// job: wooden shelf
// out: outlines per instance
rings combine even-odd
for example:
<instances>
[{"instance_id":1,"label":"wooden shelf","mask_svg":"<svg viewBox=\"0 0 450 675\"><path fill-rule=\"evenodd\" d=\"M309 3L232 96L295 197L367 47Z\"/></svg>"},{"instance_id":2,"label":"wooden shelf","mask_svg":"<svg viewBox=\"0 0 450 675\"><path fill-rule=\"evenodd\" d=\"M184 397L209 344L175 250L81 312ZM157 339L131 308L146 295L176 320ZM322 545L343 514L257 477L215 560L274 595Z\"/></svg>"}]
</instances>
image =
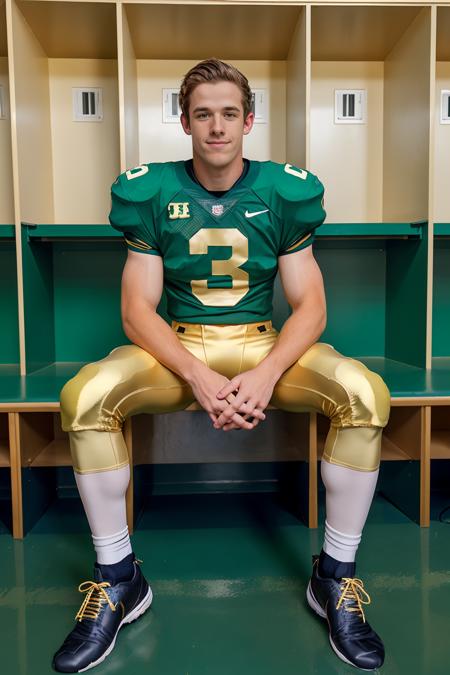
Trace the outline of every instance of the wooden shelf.
<instances>
[{"instance_id":1,"label":"wooden shelf","mask_svg":"<svg viewBox=\"0 0 450 675\"><path fill-rule=\"evenodd\" d=\"M105 240L112 239L120 241L124 236L108 224L102 225L81 225L41 224L37 225L22 223L23 228L26 233L27 240L53 241L70 239L79 240Z\"/></svg>"},{"instance_id":2,"label":"wooden shelf","mask_svg":"<svg viewBox=\"0 0 450 675\"><path fill-rule=\"evenodd\" d=\"M356 237L385 238L408 238L412 237L421 238L423 228L426 224L425 221L417 223L325 223L317 229L316 237L320 238L325 237L347 237L351 238Z\"/></svg>"},{"instance_id":3,"label":"wooden shelf","mask_svg":"<svg viewBox=\"0 0 450 675\"><path fill-rule=\"evenodd\" d=\"M302 8L295 6L284 6L277 2L272 5L241 6L206 4L124 4L136 59L165 59L170 60L185 59L201 60L215 53L225 60L256 60L260 59L283 60L287 58L292 37Z\"/></svg>"},{"instance_id":4,"label":"wooden shelf","mask_svg":"<svg viewBox=\"0 0 450 675\"><path fill-rule=\"evenodd\" d=\"M14 225L2 224L0 224L0 240L14 240L15 236L15 229Z\"/></svg>"},{"instance_id":5,"label":"wooden shelf","mask_svg":"<svg viewBox=\"0 0 450 675\"><path fill-rule=\"evenodd\" d=\"M448 430L432 430L431 435L431 444L430 449L431 455L431 459L450 459L450 429Z\"/></svg>"},{"instance_id":6,"label":"wooden shelf","mask_svg":"<svg viewBox=\"0 0 450 675\"><path fill-rule=\"evenodd\" d=\"M0 57L7 57L8 53L7 46L7 41L6 20L5 3L1 1L0 6Z\"/></svg>"},{"instance_id":7,"label":"wooden shelf","mask_svg":"<svg viewBox=\"0 0 450 675\"><path fill-rule=\"evenodd\" d=\"M372 7L366 6L324 7L312 6L312 28L311 32L312 60L319 61L383 61L391 51L420 10L416 7ZM346 39L341 39L344 34Z\"/></svg>"},{"instance_id":8,"label":"wooden shelf","mask_svg":"<svg viewBox=\"0 0 450 675\"><path fill-rule=\"evenodd\" d=\"M434 235L437 237L450 237L450 223L435 223L434 226Z\"/></svg>"},{"instance_id":9,"label":"wooden shelf","mask_svg":"<svg viewBox=\"0 0 450 675\"><path fill-rule=\"evenodd\" d=\"M65 439L61 440L54 440L47 445L31 463L27 462L26 458L23 459L23 466L40 467L47 467L70 466L72 465L69 442Z\"/></svg>"},{"instance_id":10,"label":"wooden shelf","mask_svg":"<svg viewBox=\"0 0 450 675\"><path fill-rule=\"evenodd\" d=\"M22 13L39 41L47 56L51 58L87 58L108 59L117 57L116 22L116 12L115 3L101 2L39 2L23 0L19 4Z\"/></svg>"},{"instance_id":11,"label":"wooden shelf","mask_svg":"<svg viewBox=\"0 0 450 675\"><path fill-rule=\"evenodd\" d=\"M437 25L436 54L437 61L450 61L450 43L449 39L450 31L450 7L445 7L438 7L437 14L438 18Z\"/></svg>"},{"instance_id":12,"label":"wooden shelf","mask_svg":"<svg viewBox=\"0 0 450 675\"><path fill-rule=\"evenodd\" d=\"M316 234L317 238L330 237L341 237L356 238L360 237L381 238L399 237L403 238L416 237L420 239L425 222L418 223L325 223L318 229ZM90 225L32 224L22 223L23 227L29 240L39 240L46 241L72 239L121 239L123 235L109 225ZM449 231L450 236L450 224Z\"/></svg>"}]
</instances>

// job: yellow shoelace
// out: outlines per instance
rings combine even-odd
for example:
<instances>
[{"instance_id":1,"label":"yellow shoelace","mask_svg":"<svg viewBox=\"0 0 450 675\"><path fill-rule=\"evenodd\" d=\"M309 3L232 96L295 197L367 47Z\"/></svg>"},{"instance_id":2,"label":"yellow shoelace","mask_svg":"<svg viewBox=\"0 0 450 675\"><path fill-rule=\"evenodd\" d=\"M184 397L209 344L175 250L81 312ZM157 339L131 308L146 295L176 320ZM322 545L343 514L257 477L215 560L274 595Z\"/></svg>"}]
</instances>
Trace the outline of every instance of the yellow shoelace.
<instances>
[{"instance_id":1,"label":"yellow shoelace","mask_svg":"<svg viewBox=\"0 0 450 675\"><path fill-rule=\"evenodd\" d=\"M342 578L343 585L341 585L341 595L335 609L339 609L344 600L351 600L356 601L357 605L356 607L348 607L344 605L344 609L350 612L358 612L365 623L365 614L362 605L367 605L371 603L371 598L364 588L363 582L357 578Z\"/></svg>"},{"instance_id":2,"label":"yellow shoelace","mask_svg":"<svg viewBox=\"0 0 450 675\"><path fill-rule=\"evenodd\" d=\"M116 607L111 601L104 588L110 587L110 583L106 582L102 582L98 584L92 581L86 581L79 585L79 592L87 594L75 618L76 620L81 621L85 618L96 620L105 601L107 602L111 610L115 611Z\"/></svg>"}]
</instances>

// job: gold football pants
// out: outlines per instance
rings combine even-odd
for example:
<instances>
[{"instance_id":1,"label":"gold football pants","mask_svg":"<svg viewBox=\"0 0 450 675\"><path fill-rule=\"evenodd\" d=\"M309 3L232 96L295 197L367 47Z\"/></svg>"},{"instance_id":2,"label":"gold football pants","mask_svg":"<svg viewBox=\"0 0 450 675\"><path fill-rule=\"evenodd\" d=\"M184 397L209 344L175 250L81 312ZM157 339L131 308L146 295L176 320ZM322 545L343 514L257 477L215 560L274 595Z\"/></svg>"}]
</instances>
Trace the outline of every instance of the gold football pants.
<instances>
[{"instance_id":1,"label":"gold football pants","mask_svg":"<svg viewBox=\"0 0 450 675\"><path fill-rule=\"evenodd\" d=\"M62 428L69 433L74 469L81 474L116 469L128 464L127 449L121 432L124 419L138 413L164 413L183 410L195 400L190 386L141 347L133 344L116 347L102 360L84 365L76 375L64 385L60 395ZM359 361L342 356L329 344L316 343L284 373L274 388L271 404L277 408L293 412L314 411L324 414L331 420L323 457L326 461L362 471L374 471L379 465L382 428L387 424L390 407L390 394L383 380ZM212 369L230 379L239 373L253 368L270 352L278 334L269 321L259 323L236 325L204 325L173 322L172 328L184 346Z\"/></svg>"}]
</instances>

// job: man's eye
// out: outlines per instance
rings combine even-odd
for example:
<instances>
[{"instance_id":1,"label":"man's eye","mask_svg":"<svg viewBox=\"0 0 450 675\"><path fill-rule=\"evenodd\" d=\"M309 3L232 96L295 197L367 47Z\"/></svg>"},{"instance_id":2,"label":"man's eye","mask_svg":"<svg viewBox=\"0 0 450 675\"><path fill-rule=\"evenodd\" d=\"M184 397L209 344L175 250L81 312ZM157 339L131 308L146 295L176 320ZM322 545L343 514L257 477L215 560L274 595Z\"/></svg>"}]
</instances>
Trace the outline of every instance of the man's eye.
<instances>
[{"instance_id":1,"label":"man's eye","mask_svg":"<svg viewBox=\"0 0 450 675\"><path fill-rule=\"evenodd\" d=\"M206 113L201 113L197 114L196 118L199 119L204 119L208 117L208 114Z\"/></svg>"},{"instance_id":2,"label":"man's eye","mask_svg":"<svg viewBox=\"0 0 450 675\"><path fill-rule=\"evenodd\" d=\"M230 112L229 113L225 113L226 118L227 117L236 118L238 114Z\"/></svg>"}]
</instances>

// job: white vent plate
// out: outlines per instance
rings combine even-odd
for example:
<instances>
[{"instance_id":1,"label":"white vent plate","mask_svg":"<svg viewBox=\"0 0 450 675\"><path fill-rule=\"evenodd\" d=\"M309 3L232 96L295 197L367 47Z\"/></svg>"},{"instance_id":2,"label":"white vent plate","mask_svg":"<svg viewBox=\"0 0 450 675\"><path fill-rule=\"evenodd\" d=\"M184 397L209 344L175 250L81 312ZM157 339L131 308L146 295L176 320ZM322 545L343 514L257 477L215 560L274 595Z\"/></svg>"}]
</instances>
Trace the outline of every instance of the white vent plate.
<instances>
[{"instance_id":1,"label":"white vent plate","mask_svg":"<svg viewBox=\"0 0 450 675\"><path fill-rule=\"evenodd\" d=\"M163 123L179 123L181 112L178 101L179 89L171 88L163 88Z\"/></svg>"},{"instance_id":2,"label":"white vent plate","mask_svg":"<svg viewBox=\"0 0 450 675\"><path fill-rule=\"evenodd\" d=\"M268 122L268 110L267 89L253 89L252 92L252 109L251 109L255 116L254 121L256 123L264 123L264 124Z\"/></svg>"},{"instance_id":3,"label":"white vent plate","mask_svg":"<svg viewBox=\"0 0 450 675\"><path fill-rule=\"evenodd\" d=\"M367 90L357 90L344 89L340 90L335 90L335 124L364 124L366 121L366 112Z\"/></svg>"},{"instance_id":4,"label":"white vent plate","mask_svg":"<svg viewBox=\"0 0 450 675\"><path fill-rule=\"evenodd\" d=\"M450 124L450 90L441 90L441 116L440 118L441 124Z\"/></svg>"},{"instance_id":5,"label":"white vent plate","mask_svg":"<svg viewBox=\"0 0 450 675\"><path fill-rule=\"evenodd\" d=\"M93 88L82 87L78 88L73 88L73 121L103 121L102 96L102 88Z\"/></svg>"},{"instance_id":6,"label":"white vent plate","mask_svg":"<svg viewBox=\"0 0 450 675\"><path fill-rule=\"evenodd\" d=\"M5 89L3 85L0 85L0 119L7 119L7 110L6 93Z\"/></svg>"}]
</instances>

